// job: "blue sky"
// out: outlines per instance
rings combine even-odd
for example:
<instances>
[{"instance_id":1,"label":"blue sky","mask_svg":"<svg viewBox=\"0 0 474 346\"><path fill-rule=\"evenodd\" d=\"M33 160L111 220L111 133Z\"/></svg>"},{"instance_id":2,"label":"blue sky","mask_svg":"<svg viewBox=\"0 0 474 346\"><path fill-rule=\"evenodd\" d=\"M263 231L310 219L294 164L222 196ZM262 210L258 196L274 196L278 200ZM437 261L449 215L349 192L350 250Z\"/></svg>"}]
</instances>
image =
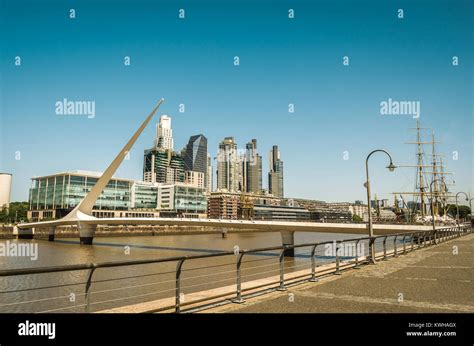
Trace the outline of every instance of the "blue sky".
<instances>
[{"instance_id":1,"label":"blue sky","mask_svg":"<svg viewBox=\"0 0 474 346\"><path fill-rule=\"evenodd\" d=\"M268 168L268 152L274 143L279 146L285 165L285 192L287 196L334 201L364 200L365 157L373 149L384 148L390 151L396 164L412 164L415 158L413 146L402 144L412 138L415 121L408 115L380 115L380 102L388 99L421 101L421 125L434 128L449 171L455 172L456 191L473 192L473 1L116 1L0 1L1 5L1 112L0 171L13 173L13 201L27 199L30 177L77 169L100 171L104 169L162 96L166 100L159 112L172 117L176 150L183 147L191 135L202 133L208 138L209 151L214 157L219 143L225 136L235 136L240 148L253 138L257 138L259 151L264 157L264 185ZM405 168L388 173L386 156L376 155L370 161L373 193L392 200L390 191L413 190L414 171ZM152 146L157 116L134 146L130 159L122 164L116 176L141 179L143 150ZM96 117L55 115L55 102L65 98L72 100L93 100L96 104ZM295 19L288 19L288 8L295 9ZM350 66L342 66L343 55L350 58ZM123 65L124 56L131 56L131 66ZM233 66L233 56L240 56L240 66ZM452 66L452 56L459 56L459 66ZM295 103L295 113L288 113L288 103ZM70 8L76 9L76 19L69 19ZM405 19L397 19L397 11L404 9ZM177 112L180 102L186 105L185 113ZM185 19L178 19L178 11L185 8ZM14 65L16 55L22 58L21 66ZM21 160L15 160L16 151L21 151ZM349 151L349 160L343 160L344 151ZM458 151L458 160L453 160L452 151Z\"/></svg>"}]
</instances>

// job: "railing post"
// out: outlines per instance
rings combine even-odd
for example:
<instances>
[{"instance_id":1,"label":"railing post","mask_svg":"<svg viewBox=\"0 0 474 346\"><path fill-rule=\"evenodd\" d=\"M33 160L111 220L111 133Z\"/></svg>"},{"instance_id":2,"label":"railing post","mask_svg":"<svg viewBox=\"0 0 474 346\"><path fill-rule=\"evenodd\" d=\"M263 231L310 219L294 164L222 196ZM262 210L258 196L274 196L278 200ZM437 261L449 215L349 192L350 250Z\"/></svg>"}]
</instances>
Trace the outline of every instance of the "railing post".
<instances>
[{"instance_id":1,"label":"railing post","mask_svg":"<svg viewBox=\"0 0 474 346\"><path fill-rule=\"evenodd\" d=\"M359 262L359 258L358 247L360 240L358 240L356 241L355 250L355 264L354 269L360 269Z\"/></svg>"},{"instance_id":2,"label":"railing post","mask_svg":"<svg viewBox=\"0 0 474 346\"><path fill-rule=\"evenodd\" d=\"M176 274L175 295L175 313L180 313L181 309L180 310L181 300L181 294L180 279L182 266L186 258L183 258L178 261L176 269Z\"/></svg>"},{"instance_id":3,"label":"railing post","mask_svg":"<svg viewBox=\"0 0 474 346\"><path fill-rule=\"evenodd\" d=\"M383 251L384 255L383 256L383 260L387 260L387 256L386 241L388 236L385 236L383 242Z\"/></svg>"},{"instance_id":4,"label":"railing post","mask_svg":"<svg viewBox=\"0 0 474 346\"><path fill-rule=\"evenodd\" d=\"M411 251L414 251L414 233L412 233L411 236Z\"/></svg>"},{"instance_id":5,"label":"railing post","mask_svg":"<svg viewBox=\"0 0 474 346\"><path fill-rule=\"evenodd\" d=\"M397 245L396 240L397 242L397 236L399 235L395 235L394 240L394 258L397 257Z\"/></svg>"},{"instance_id":6,"label":"railing post","mask_svg":"<svg viewBox=\"0 0 474 346\"><path fill-rule=\"evenodd\" d=\"M316 248L318 244L316 244L312 247L311 256L311 279L308 281L313 282L317 282L318 280L316 277L316 273L315 269L316 269L315 253Z\"/></svg>"},{"instance_id":7,"label":"railing post","mask_svg":"<svg viewBox=\"0 0 474 346\"><path fill-rule=\"evenodd\" d=\"M438 230L435 230L433 235L434 237L434 245L438 244L437 243L437 234Z\"/></svg>"},{"instance_id":8,"label":"railing post","mask_svg":"<svg viewBox=\"0 0 474 346\"><path fill-rule=\"evenodd\" d=\"M418 250L421 246L421 232L417 232L416 235L417 233L417 248Z\"/></svg>"},{"instance_id":9,"label":"railing post","mask_svg":"<svg viewBox=\"0 0 474 346\"><path fill-rule=\"evenodd\" d=\"M244 299L242 298L241 279L241 267L242 259L245 253L244 251L240 251L238 255L236 269L236 298L230 300L234 303L238 303L240 304L244 302Z\"/></svg>"},{"instance_id":10,"label":"railing post","mask_svg":"<svg viewBox=\"0 0 474 346\"><path fill-rule=\"evenodd\" d=\"M285 251L288 247L287 246L283 246L283 250L281 251L279 259L280 275L280 284L278 288L276 289L279 291L285 291L287 290L284 284L284 257Z\"/></svg>"},{"instance_id":11,"label":"railing post","mask_svg":"<svg viewBox=\"0 0 474 346\"><path fill-rule=\"evenodd\" d=\"M406 236L404 233L402 240L403 244L403 254L406 254L406 246L405 242Z\"/></svg>"},{"instance_id":12,"label":"railing post","mask_svg":"<svg viewBox=\"0 0 474 346\"><path fill-rule=\"evenodd\" d=\"M340 264L339 251L339 247L340 241L336 241L336 260L335 264L336 266L336 270L334 274L335 275L341 275L340 270Z\"/></svg>"},{"instance_id":13,"label":"railing post","mask_svg":"<svg viewBox=\"0 0 474 346\"><path fill-rule=\"evenodd\" d=\"M96 266L97 265L93 264L93 267L90 269L88 277L85 288L85 295L86 301L85 312L88 313L90 312L90 303L91 291L92 281L92 277L96 268Z\"/></svg>"}]
</instances>

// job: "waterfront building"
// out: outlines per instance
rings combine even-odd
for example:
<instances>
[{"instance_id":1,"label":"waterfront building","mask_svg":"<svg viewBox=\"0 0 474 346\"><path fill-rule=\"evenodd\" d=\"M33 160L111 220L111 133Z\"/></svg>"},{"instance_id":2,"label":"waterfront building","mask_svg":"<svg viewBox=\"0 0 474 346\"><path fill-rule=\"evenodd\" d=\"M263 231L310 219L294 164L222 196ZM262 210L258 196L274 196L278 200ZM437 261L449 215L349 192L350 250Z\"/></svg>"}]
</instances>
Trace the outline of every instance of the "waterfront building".
<instances>
[{"instance_id":1,"label":"waterfront building","mask_svg":"<svg viewBox=\"0 0 474 346\"><path fill-rule=\"evenodd\" d=\"M176 217L199 218L203 218L207 217L207 199L205 193L205 188L200 188L182 183L174 183L172 184L160 184L158 188L158 198L157 207L160 211L161 216L166 217Z\"/></svg>"},{"instance_id":2,"label":"waterfront building","mask_svg":"<svg viewBox=\"0 0 474 346\"><path fill-rule=\"evenodd\" d=\"M269 188L270 193L277 197L283 198L284 194L284 185L283 166L283 162L280 156L280 151L278 150L278 146L274 145L269 155L269 160L270 168L268 176L268 180Z\"/></svg>"},{"instance_id":3,"label":"waterfront building","mask_svg":"<svg viewBox=\"0 0 474 346\"><path fill-rule=\"evenodd\" d=\"M158 190L159 184L147 182L134 181L131 186L131 199L130 208L143 209L157 209Z\"/></svg>"},{"instance_id":4,"label":"waterfront building","mask_svg":"<svg viewBox=\"0 0 474 346\"><path fill-rule=\"evenodd\" d=\"M223 141L219 145L219 149L217 157L217 189L231 192L235 192L239 191L239 172L237 150L237 145L233 137L225 137Z\"/></svg>"},{"instance_id":5,"label":"waterfront building","mask_svg":"<svg viewBox=\"0 0 474 346\"><path fill-rule=\"evenodd\" d=\"M254 209L254 220L277 221L305 221L307 222L311 220L310 216L310 212L306 209L302 207L280 206L255 204L253 209Z\"/></svg>"},{"instance_id":6,"label":"waterfront building","mask_svg":"<svg viewBox=\"0 0 474 346\"><path fill-rule=\"evenodd\" d=\"M236 193L230 193L212 192L208 198L208 217L212 219L237 219L239 211L240 203L240 194Z\"/></svg>"},{"instance_id":7,"label":"waterfront building","mask_svg":"<svg viewBox=\"0 0 474 346\"><path fill-rule=\"evenodd\" d=\"M267 195L247 193L220 191L210 192L208 196L208 217L216 219L249 219L255 217L254 208L255 205L268 206L279 206L282 204L282 200L271 195Z\"/></svg>"},{"instance_id":8,"label":"waterfront building","mask_svg":"<svg viewBox=\"0 0 474 346\"><path fill-rule=\"evenodd\" d=\"M183 183L153 183L113 177L99 197L94 206L92 214L96 217L158 217L162 208L169 215L188 217L192 214L204 218L207 209L205 189L187 185ZM28 219L35 221L49 218L53 219L62 217L68 214L85 196L95 184L102 173L85 171L60 172L52 175L32 178L32 183L29 193L29 204ZM171 204L167 205L163 202L166 193Z\"/></svg>"}]
</instances>

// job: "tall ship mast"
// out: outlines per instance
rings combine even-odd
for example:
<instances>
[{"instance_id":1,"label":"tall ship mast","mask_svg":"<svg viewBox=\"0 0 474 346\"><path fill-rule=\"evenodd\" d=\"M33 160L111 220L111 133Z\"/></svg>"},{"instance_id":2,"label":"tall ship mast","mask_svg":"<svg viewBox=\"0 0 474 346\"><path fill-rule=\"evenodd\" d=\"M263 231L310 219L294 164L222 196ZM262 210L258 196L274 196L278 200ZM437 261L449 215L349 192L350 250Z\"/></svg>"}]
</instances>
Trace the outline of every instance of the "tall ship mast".
<instances>
[{"instance_id":1,"label":"tall ship mast","mask_svg":"<svg viewBox=\"0 0 474 346\"><path fill-rule=\"evenodd\" d=\"M446 215L447 201L449 197L453 197L449 192L448 186L453 184L446 182L446 176L454 173L445 171L442 158L444 156L437 153L437 149L435 135L433 129L421 127L417 119L415 128L409 128L416 131L416 141L404 143L416 146L416 154L415 165L401 165L398 167L415 169L415 178L414 191L408 192L394 192L395 201L399 195L402 202L402 206L408 213L407 220L414 221L421 220L423 222L426 216L431 214L431 200L433 197L433 208L435 216Z\"/></svg>"}]
</instances>

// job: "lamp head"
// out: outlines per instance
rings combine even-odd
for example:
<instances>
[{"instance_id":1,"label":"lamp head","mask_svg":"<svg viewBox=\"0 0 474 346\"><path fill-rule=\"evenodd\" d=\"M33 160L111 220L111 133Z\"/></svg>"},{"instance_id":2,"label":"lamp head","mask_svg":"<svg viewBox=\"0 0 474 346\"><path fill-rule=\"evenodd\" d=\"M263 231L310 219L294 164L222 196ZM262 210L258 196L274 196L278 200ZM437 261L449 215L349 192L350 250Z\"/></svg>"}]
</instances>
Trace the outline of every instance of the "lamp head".
<instances>
[{"instance_id":1,"label":"lamp head","mask_svg":"<svg viewBox=\"0 0 474 346\"><path fill-rule=\"evenodd\" d=\"M396 169L394 168L398 168L392 163L394 162L390 162L389 166L386 167L388 168L390 172L392 172Z\"/></svg>"}]
</instances>

